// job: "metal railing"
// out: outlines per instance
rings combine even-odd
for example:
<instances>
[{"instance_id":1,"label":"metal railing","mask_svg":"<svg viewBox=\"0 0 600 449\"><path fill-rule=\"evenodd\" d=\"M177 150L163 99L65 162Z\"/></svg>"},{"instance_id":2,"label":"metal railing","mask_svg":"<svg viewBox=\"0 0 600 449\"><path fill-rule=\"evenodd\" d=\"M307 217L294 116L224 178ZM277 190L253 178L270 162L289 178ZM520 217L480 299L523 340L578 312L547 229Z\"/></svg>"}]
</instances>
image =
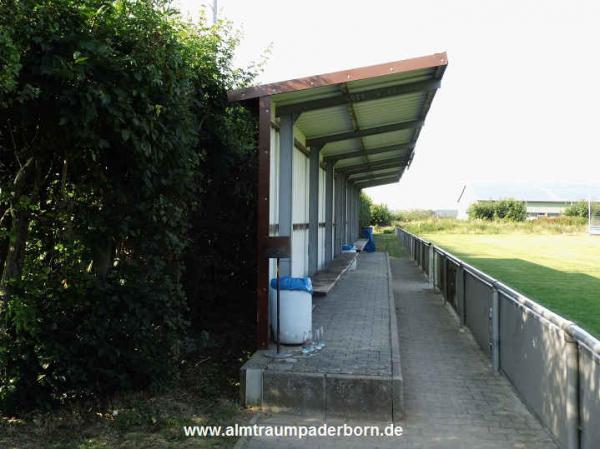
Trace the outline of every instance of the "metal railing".
<instances>
[{"instance_id":1,"label":"metal railing","mask_svg":"<svg viewBox=\"0 0 600 449\"><path fill-rule=\"evenodd\" d=\"M427 276L433 287L439 290L458 315L461 324L469 329L482 350L489 356L493 368L507 377L525 403L551 433L562 449L594 449L600 447L600 341L573 323L556 314L504 284L445 251L405 230L398 228L396 233L410 256Z\"/></svg>"}]
</instances>

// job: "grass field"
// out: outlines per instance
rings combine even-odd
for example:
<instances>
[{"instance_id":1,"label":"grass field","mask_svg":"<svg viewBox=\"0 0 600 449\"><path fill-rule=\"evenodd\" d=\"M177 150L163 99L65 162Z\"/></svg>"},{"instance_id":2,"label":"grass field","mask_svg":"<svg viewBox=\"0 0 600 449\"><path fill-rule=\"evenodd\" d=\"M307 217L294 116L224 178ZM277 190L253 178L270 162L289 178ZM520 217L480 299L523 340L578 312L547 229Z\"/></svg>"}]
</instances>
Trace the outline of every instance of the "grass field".
<instances>
[{"instance_id":1,"label":"grass field","mask_svg":"<svg viewBox=\"0 0 600 449\"><path fill-rule=\"evenodd\" d=\"M374 235L375 243L377 251L381 251L386 252L391 256L396 257L400 257L406 254L404 249L395 234L388 234L378 233Z\"/></svg>"},{"instance_id":2,"label":"grass field","mask_svg":"<svg viewBox=\"0 0 600 449\"><path fill-rule=\"evenodd\" d=\"M527 224L527 232L510 225L503 229L502 225L494 225L493 233L482 233L480 224L475 223L471 228L463 223L455 226L442 226L436 231L436 226L426 225L416 225L408 226L409 230L416 231L423 238L431 241L462 259L568 319L573 321L596 336L600 338L600 237L590 236L578 229L569 228L567 233L556 233L545 224L536 232L535 225ZM387 235L379 234L387 239Z\"/></svg>"}]
</instances>

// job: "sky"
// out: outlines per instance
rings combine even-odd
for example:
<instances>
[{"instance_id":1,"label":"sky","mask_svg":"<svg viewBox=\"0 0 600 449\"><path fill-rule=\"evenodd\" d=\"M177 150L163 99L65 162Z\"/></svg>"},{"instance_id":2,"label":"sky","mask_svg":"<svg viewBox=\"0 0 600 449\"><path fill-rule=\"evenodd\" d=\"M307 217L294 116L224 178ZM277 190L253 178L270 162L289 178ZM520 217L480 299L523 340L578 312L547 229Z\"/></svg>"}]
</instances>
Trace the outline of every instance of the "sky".
<instances>
[{"instance_id":1,"label":"sky","mask_svg":"<svg viewBox=\"0 0 600 449\"><path fill-rule=\"evenodd\" d=\"M409 2L386 0L355 1L351 0L218 0L219 17L231 20L244 34L235 58L236 65L244 66L257 59L270 47L270 57L258 82L265 83L420 56L443 51L448 52L449 64L418 141L411 167L404 174L399 183L366 190L376 203L385 203L392 209L437 208L454 209L462 187L479 181L498 182L590 183L600 180L600 53L597 46L600 41L600 3L596 0L422 0ZM175 0L185 14L194 15L203 4L212 4L212 0Z\"/></svg>"}]
</instances>

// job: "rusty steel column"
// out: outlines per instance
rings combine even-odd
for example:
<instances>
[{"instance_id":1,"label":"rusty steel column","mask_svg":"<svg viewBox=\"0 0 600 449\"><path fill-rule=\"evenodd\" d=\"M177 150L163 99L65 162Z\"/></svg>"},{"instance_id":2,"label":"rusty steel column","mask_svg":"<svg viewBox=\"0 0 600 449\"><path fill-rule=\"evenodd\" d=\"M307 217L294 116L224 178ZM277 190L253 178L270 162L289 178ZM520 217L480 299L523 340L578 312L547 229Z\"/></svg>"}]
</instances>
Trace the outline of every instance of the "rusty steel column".
<instances>
[{"instance_id":1,"label":"rusty steel column","mask_svg":"<svg viewBox=\"0 0 600 449\"><path fill-rule=\"evenodd\" d=\"M269 193L270 165L271 105L271 97L261 97L258 102L258 175L257 198L257 250L256 317L256 327L257 348L268 348L268 332L269 322L268 318L269 278L269 261L265 258L264 251L266 242L269 236Z\"/></svg>"}]
</instances>

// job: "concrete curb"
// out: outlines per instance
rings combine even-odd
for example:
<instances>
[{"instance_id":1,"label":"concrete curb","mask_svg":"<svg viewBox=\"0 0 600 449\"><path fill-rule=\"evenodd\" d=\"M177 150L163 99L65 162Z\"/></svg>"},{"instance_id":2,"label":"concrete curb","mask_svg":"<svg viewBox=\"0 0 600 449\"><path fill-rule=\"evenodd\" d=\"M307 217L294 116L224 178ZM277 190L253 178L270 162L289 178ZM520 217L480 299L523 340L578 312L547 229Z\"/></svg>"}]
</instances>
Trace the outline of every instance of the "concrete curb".
<instances>
[{"instance_id":1,"label":"concrete curb","mask_svg":"<svg viewBox=\"0 0 600 449\"><path fill-rule=\"evenodd\" d=\"M397 422L403 418L404 414L404 395L403 380L401 368L399 339L395 301L393 290L390 257L386 251L386 257L388 281L389 314L390 318L390 337L392 376L391 382L392 384L392 421Z\"/></svg>"}]
</instances>

